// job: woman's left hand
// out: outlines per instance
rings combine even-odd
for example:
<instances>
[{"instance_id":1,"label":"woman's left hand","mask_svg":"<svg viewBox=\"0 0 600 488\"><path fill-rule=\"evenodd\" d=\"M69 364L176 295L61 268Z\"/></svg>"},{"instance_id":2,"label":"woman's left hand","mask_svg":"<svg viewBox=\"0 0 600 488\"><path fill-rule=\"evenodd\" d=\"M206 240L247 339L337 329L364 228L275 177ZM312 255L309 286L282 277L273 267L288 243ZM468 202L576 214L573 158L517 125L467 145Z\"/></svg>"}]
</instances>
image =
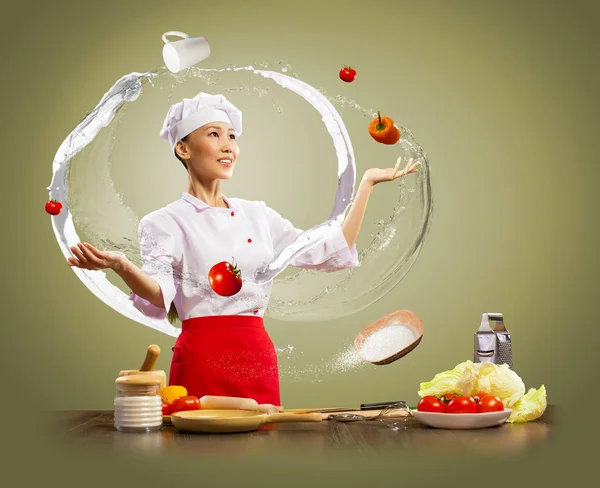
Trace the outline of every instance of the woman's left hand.
<instances>
[{"instance_id":1,"label":"woman's left hand","mask_svg":"<svg viewBox=\"0 0 600 488\"><path fill-rule=\"evenodd\" d=\"M372 168L366 171L362 180L372 185L382 182L394 180L408 174L418 172L418 168L420 162L413 163L413 159L411 158L404 169L398 170L401 163L401 156L397 161L396 166L392 168L381 169L377 168Z\"/></svg>"}]
</instances>

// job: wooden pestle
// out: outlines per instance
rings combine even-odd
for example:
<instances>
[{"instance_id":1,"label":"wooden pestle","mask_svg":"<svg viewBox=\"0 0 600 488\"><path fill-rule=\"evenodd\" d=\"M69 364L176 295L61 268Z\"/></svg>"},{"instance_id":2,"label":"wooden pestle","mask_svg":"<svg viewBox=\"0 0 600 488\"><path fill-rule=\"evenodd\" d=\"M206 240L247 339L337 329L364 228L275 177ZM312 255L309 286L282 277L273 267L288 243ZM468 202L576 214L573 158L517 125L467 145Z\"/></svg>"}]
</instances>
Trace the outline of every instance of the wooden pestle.
<instances>
[{"instance_id":1,"label":"wooden pestle","mask_svg":"<svg viewBox=\"0 0 600 488\"><path fill-rule=\"evenodd\" d=\"M153 344L148 347L146 357L139 371L152 371L156 363L157 359L160 354L160 346Z\"/></svg>"},{"instance_id":2,"label":"wooden pestle","mask_svg":"<svg viewBox=\"0 0 600 488\"><path fill-rule=\"evenodd\" d=\"M147 374L155 376L161 380L161 389L167 385L167 377L164 370L156 370L154 369L157 359L160 354L160 346L153 344L148 347L145 359L140 369L138 370L124 370L120 371L119 376L124 376L140 374Z\"/></svg>"}]
</instances>

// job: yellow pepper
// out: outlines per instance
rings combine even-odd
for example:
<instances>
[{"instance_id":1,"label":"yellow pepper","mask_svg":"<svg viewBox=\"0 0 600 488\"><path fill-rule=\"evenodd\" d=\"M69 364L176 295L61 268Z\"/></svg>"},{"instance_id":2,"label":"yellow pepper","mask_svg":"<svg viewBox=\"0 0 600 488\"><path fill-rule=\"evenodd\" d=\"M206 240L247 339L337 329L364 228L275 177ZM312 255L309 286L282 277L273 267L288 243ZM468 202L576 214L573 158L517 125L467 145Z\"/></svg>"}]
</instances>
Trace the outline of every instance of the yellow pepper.
<instances>
[{"instance_id":1,"label":"yellow pepper","mask_svg":"<svg viewBox=\"0 0 600 488\"><path fill-rule=\"evenodd\" d=\"M187 396L187 391L185 387L181 386L174 385L170 385L160 390L160 395L163 401L170 403L176 399L182 397Z\"/></svg>"}]
</instances>

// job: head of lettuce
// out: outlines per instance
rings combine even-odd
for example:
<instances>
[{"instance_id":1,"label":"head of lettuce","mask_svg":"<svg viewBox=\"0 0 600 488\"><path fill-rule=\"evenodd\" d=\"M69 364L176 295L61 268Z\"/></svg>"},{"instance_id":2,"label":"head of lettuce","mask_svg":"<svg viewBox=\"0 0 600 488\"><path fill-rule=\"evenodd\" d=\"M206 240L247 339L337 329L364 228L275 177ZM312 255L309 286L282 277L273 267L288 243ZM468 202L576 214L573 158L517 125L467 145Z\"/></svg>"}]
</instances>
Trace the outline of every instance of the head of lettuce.
<instances>
[{"instance_id":1,"label":"head of lettuce","mask_svg":"<svg viewBox=\"0 0 600 488\"><path fill-rule=\"evenodd\" d=\"M525 386L521 378L505 364L501 365L490 363L474 363L470 361L466 361L457 365L454 369L437 374L431 381L421 383L418 394L422 397L431 395L438 397L451 393L458 395L472 396L478 393L486 393L496 396L501 399L505 407L513 410L507 422L527 422L539 418L544 412L547 406L546 391L543 385L537 390L532 388L525 395Z\"/></svg>"}]
</instances>

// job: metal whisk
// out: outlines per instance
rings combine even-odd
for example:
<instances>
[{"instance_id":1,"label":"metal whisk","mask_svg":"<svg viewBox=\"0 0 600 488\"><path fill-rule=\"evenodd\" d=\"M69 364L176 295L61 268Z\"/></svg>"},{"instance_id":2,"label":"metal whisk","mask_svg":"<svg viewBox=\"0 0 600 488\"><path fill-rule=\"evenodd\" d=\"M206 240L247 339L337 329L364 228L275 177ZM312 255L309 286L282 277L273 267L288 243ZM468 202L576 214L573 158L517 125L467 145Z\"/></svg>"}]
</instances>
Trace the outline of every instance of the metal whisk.
<instances>
[{"instance_id":1,"label":"metal whisk","mask_svg":"<svg viewBox=\"0 0 600 488\"><path fill-rule=\"evenodd\" d=\"M369 418L359 414L350 413L332 414L327 417L328 420L333 420L345 422L362 421L367 421L376 420L393 429L394 430L399 430L402 428L406 428L406 422L414 416L412 412L405 402L401 401L388 406L382 409L378 415Z\"/></svg>"}]
</instances>

